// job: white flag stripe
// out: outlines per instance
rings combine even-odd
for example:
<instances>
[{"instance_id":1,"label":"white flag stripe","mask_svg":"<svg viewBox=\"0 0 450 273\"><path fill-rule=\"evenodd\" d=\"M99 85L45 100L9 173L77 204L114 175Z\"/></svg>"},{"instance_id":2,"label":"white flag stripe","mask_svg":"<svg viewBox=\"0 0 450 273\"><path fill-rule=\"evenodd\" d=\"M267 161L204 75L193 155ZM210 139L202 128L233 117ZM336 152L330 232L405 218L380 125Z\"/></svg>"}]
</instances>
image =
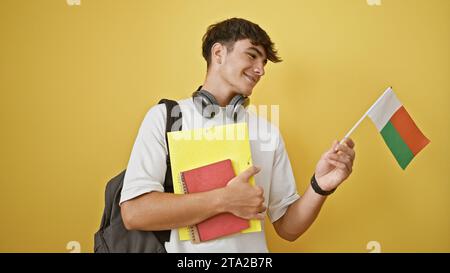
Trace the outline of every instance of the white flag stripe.
<instances>
[{"instance_id":1,"label":"white flag stripe","mask_svg":"<svg viewBox=\"0 0 450 273\"><path fill-rule=\"evenodd\" d=\"M379 131L381 131L393 115L402 105L391 88L388 88L383 95L382 95L368 112L368 115L372 120Z\"/></svg>"}]
</instances>

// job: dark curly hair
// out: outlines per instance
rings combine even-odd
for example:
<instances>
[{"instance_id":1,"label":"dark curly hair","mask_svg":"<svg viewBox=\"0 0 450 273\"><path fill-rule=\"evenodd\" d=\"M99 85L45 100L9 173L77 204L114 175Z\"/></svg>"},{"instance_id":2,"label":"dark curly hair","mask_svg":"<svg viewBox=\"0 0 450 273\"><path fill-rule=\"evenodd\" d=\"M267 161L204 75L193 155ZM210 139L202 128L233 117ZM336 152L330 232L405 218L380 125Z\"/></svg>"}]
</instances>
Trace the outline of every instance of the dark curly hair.
<instances>
[{"instance_id":1,"label":"dark curly hair","mask_svg":"<svg viewBox=\"0 0 450 273\"><path fill-rule=\"evenodd\" d=\"M281 58L277 55L277 51L274 44L266 32L258 25L247 20L239 18L231 18L209 26L202 40L202 54L207 63L207 67L209 67L211 60L211 49L214 44L218 42L225 45L228 50L232 51L235 42L244 39L249 39L253 45L259 45L263 47L267 55L267 59L274 63L281 62Z\"/></svg>"}]
</instances>

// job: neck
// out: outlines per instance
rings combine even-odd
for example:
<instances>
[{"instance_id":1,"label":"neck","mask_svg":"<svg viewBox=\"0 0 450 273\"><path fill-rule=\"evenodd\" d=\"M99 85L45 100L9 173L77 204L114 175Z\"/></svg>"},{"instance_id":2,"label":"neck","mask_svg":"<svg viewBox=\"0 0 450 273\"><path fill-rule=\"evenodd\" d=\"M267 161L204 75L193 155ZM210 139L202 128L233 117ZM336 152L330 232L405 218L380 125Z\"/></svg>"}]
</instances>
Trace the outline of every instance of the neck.
<instances>
[{"instance_id":1,"label":"neck","mask_svg":"<svg viewBox=\"0 0 450 273\"><path fill-rule=\"evenodd\" d=\"M225 107L230 101L235 94L236 94L229 85L218 77L217 76L213 76L208 73L204 82L202 88L203 89L209 92L214 96L221 107Z\"/></svg>"}]
</instances>

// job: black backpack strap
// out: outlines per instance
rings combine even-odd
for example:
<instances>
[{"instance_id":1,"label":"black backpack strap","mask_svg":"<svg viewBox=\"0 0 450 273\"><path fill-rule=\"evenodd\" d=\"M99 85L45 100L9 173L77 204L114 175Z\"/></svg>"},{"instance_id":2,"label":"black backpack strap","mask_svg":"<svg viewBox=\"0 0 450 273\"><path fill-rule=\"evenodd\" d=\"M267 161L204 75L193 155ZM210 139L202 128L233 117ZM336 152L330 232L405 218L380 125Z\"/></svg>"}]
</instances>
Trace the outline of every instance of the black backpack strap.
<instances>
[{"instance_id":1,"label":"black backpack strap","mask_svg":"<svg viewBox=\"0 0 450 273\"><path fill-rule=\"evenodd\" d=\"M167 167L164 185L165 192L173 193L173 187L171 167L169 145L167 133L174 131L180 131L182 128L182 121L181 123L182 115L181 110L177 102L172 100L165 99L161 99L158 104L165 103L167 112L166 121L166 127L165 136L167 151L166 161ZM179 119L181 122L176 123Z\"/></svg>"},{"instance_id":2,"label":"black backpack strap","mask_svg":"<svg viewBox=\"0 0 450 273\"><path fill-rule=\"evenodd\" d=\"M167 111L165 136L167 151L166 161L167 167L164 184L164 191L170 193L174 193L170 158L169 145L167 133L173 131L178 131L182 129L182 121L181 123L182 116L181 109L176 101L165 99L161 99L158 104L165 103ZM164 247L164 243L170 240L170 230L164 230L162 231L154 231L154 233L157 238L161 243ZM176 123L179 119L180 121Z\"/></svg>"},{"instance_id":3,"label":"black backpack strap","mask_svg":"<svg viewBox=\"0 0 450 273\"><path fill-rule=\"evenodd\" d=\"M105 191L105 207L101 223L101 228L107 227L107 226L111 225L112 212L114 208L114 207L118 201L118 198L120 201L120 196L115 196L120 193L121 193L124 178L126 171L127 170L123 170L122 172L110 180L107 184Z\"/></svg>"}]
</instances>

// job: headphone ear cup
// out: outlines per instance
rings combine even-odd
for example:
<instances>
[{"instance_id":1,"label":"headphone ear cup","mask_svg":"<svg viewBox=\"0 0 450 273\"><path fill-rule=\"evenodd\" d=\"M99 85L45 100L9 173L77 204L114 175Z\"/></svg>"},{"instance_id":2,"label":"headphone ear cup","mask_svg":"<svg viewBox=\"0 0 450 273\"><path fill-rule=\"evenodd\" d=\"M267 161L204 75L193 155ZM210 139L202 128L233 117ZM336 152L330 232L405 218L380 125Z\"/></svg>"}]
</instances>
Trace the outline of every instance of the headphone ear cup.
<instances>
[{"instance_id":1,"label":"headphone ear cup","mask_svg":"<svg viewBox=\"0 0 450 273\"><path fill-rule=\"evenodd\" d=\"M229 104L226 109L226 113L228 118L232 119L236 122L244 112L243 110L248 106L249 102L249 98L241 95L235 95L231 100Z\"/></svg>"},{"instance_id":2,"label":"headphone ear cup","mask_svg":"<svg viewBox=\"0 0 450 273\"><path fill-rule=\"evenodd\" d=\"M193 100L196 107L199 112L200 113L201 113L203 117L208 118L213 118L220 110L220 109L216 100L214 96L208 92L204 90L200 90L193 93Z\"/></svg>"}]
</instances>

